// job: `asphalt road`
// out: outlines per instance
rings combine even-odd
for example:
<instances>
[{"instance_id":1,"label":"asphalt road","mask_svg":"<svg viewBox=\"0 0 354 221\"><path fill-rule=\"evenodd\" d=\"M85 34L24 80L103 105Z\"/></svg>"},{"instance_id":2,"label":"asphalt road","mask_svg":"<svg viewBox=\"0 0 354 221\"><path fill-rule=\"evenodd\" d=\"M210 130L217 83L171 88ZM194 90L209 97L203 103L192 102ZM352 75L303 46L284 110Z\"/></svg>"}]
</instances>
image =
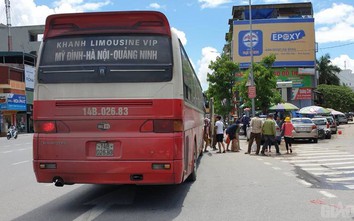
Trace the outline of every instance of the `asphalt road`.
<instances>
[{"instance_id":1,"label":"asphalt road","mask_svg":"<svg viewBox=\"0 0 354 221\"><path fill-rule=\"evenodd\" d=\"M21 134L17 140L0 138L0 220L40 220L144 220L191 220L195 221L222 220L309 220L354 220L354 124L339 126L342 134L333 136L331 140L319 140L318 144L301 142L294 144L294 153L290 155L275 156L274 149L270 156L266 157L250 155L245 155L246 141L240 140L242 151L238 153L217 154L213 151L203 155L200 160L198 168L198 177L196 182L178 185L154 186L110 185L75 185L59 188L51 184L40 184L36 182L32 167L32 134ZM284 154L283 143L281 149Z\"/></svg>"}]
</instances>

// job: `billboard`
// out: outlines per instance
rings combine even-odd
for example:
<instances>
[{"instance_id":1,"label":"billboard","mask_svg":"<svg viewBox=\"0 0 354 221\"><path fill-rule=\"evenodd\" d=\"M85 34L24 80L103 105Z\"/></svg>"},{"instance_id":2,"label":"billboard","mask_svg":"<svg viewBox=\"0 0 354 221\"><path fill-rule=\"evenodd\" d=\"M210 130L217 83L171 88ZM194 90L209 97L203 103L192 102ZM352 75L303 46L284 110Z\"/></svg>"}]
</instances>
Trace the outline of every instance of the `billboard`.
<instances>
[{"instance_id":1,"label":"billboard","mask_svg":"<svg viewBox=\"0 0 354 221\"><path fill-rule=\"evenodd\" d=\"M314 18L293 18L291 19L268 19L252 20L252 33L250 33L250 25L248 20L235 20L233 23L233 60L238 63L239 63L241 68L248 68L251 60L250 55L251 43L252 41L253 58L255 62L260 62L262 58L271 54L276 54L276 60L273 66L276 67L315 67L315 45Z\"/></svg>"}]
</instances>

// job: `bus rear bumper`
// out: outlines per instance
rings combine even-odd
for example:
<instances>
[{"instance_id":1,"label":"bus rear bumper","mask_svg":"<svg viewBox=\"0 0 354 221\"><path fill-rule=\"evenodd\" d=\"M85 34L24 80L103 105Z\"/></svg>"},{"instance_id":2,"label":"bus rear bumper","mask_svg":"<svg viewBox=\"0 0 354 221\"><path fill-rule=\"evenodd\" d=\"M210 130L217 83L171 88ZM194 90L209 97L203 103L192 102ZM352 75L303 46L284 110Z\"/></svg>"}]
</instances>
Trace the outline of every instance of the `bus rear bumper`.
<instances>
[{"instance_id":1,"label":"bus rear bumper","mask_svg":"<svg viewBox=\"0 0 354 221\"><path fill-rule=\"evenodd\" d=\"M175 184L181 183L183 178L183 165L182 160L166 161L161 162L139 161L111 162L113 161L88 162L86 161L52 161L34 160L33 164L37 182L44 183L51 183L58 180L63 184L73 184L77 183L96 184ZM152 169L152 163L165 164L170 164L171 169ZM42 168L49 164L48 168Z\"/></svg>"}]
</instances>

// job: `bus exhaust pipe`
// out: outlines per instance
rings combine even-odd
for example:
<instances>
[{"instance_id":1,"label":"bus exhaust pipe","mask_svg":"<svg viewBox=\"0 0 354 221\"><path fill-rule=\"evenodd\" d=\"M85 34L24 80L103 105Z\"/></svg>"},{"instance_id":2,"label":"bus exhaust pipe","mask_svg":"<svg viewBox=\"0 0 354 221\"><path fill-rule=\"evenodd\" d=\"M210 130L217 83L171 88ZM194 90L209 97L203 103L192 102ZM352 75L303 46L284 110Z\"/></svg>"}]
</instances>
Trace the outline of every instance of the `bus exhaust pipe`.
<instances>
[{"instance_id":1,"label":"bus exhaust pipe","mask_svg":"<svg viewBox=\"0 0 354 221\"><path fill-rule=\"evenodd\" d=\"M58 177L54 178L54 183L56 187L63 187L64 185L64 181L61 177Z\"/></svg>"}]
</instances>

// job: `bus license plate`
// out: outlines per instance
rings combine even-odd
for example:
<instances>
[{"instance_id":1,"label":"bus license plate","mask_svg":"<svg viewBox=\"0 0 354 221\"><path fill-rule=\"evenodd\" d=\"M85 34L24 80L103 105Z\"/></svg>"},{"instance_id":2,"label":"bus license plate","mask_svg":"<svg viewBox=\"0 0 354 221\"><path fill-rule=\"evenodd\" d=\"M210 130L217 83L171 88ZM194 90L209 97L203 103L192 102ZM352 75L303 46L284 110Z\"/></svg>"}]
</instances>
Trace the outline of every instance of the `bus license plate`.
<instances>
[{"instance_id":1,"label":"bus license plate","mask_svg":"<svg viewBox=\"0 0 354 221\"><path fill-rule=\"evenodd\" d=\"M114 144L112 143L96 143L96 156L113 156L114 152Z\"/></svg>"}]
</instances>

